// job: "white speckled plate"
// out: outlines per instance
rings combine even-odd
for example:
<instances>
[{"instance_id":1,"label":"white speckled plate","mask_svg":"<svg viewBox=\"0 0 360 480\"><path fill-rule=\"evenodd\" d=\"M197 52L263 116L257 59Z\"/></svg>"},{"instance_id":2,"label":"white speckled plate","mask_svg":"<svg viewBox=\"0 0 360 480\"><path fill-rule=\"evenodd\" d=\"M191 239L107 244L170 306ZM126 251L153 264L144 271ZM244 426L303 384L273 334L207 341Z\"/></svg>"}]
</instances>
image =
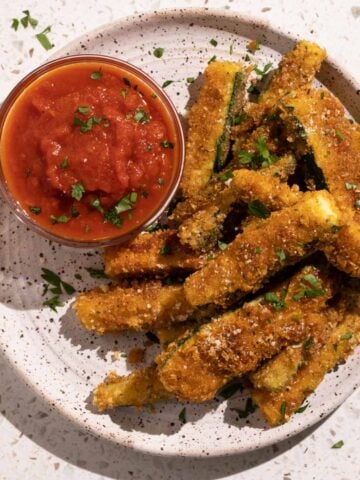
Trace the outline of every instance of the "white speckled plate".
<instances>
[{"instance_id":1,"label":"white speckled plate","mask_svg":"<svg viewBox=\"0 0 360 480\"><path fill-rule=\"evenodd\" d=\"M242 421L231 408L242 408L247 394L238 394L227 402L213 401L200 406L187 405L187 423L182 426L177 417L183 406L177 403L159 405L155 412L127 408L119 409L109 414L97 414L88 406L89 393L104 377L110 369L122 373L128 371L125 358L112 361L112 350L128 352L133 345L143 345L144 337L136 334L98 338L82 329L72 313L70 297L64 308L56 314L43 306L41 271L42 266L58 272L79 291L96 285L83 267L100 267L101 259L97 252L82 252L53 244L29 231L15 219L5 204L1 201L0 226L1 247L0 344L9 360L13 363L16 374L25 376L28 382L56 408L99 436L106 437L117 443L152 453L195 456L222 455L253 450L289 437L313 424L336 408L358 386L360 367L359 351L335 372L331 373L309 399L310 406L304 413L295 415L288 424L270 429L256 412ZM228 13L202 10L177 10L141 15L116 22L95 31L71 43L55 56L84 53L99 53L122 58L145 70L161 84L166 80L173 80L167 91L181 114L185 113L190 97L197 89L197 82L188 87L186 77L197 77L214 54L220 59L242 59L248 39L260 39L261 49L255 56L256 64L263 65L269 61L277 61L282 53L292 47L293 39L268 27ZM358 119L360 109L355 84L349 74L337 70L334 64L326 63L318 79L338 95L351 113ZM161 59L155 58L152 53L155 47L163 47L166 51ZM155 352L156 346L147 350L148 361ZM212 37L218 41L216 48L209 43ZM75 279L74 274L81 274L82 280Z\"/></svg>"}]
</instances>

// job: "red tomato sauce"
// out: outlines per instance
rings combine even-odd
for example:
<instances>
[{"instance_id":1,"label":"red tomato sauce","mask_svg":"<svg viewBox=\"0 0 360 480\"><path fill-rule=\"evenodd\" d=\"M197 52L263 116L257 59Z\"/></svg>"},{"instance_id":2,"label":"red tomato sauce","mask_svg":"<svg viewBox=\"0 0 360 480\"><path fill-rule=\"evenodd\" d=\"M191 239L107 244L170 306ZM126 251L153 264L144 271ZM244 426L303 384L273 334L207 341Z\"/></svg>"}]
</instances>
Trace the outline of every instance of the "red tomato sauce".
<instances>
[{"instance_id":1,"label":"red tomato sauce","mask_svg":"<svg viewBox=\"0 0 360 480\"><path fill-rule=\"evenodd\" d=\"M1 162L6 181L13 196L32 219L47 230L64 238L84 241L106 239L126 233L150 218L168 194L175 174L178 149L175 132L169 113L159 97L144 83L130 73L105 63L82 62L59 67L46 73L29 85L16 100L5 121L1 144Z\"/></svg>"}]
</instances>

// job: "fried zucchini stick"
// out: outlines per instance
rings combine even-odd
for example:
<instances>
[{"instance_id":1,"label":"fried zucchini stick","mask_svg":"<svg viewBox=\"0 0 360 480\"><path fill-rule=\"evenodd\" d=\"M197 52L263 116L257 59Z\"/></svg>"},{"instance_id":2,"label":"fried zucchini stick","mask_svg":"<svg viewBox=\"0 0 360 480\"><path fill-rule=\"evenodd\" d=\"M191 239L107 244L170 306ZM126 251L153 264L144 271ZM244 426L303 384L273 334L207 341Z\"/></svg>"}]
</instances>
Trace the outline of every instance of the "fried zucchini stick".
<instances>
[{"instance_id":1,"label":"fried zucchini stick","mask_svg":"<svg viewBox=\"0 0 360 480\"><path fill-rule=\"evenodd\" d=\"M174 230L165 230L151 233L146 233L139 235L131 241L125 244L105 249L104 257L106 274L112 277L120 276L124 277L128 276L132 277L142 275L160 275L164 276L181 271L194 271L202 267L206 262L206 256L195 254L184 247L180 244L177 238L177 232Z\"/></svg>"},{"instance_id":2,"label":"fried zucchini stick","mask_svg":"<svg viewBox=\"0 0 360 480\"><path fill-rule=\"evenodd\" d=\"M201 327L193 333L170 345L157 359L159 378L165 389L180 399L195 402L201 402L213 398L218 390L231 379L253 370L264 360L271 357L288 345L297 343L315 335L320 336L327 318L318 313L325 307L327 301L333 294L333 281L314 267L308 266L291 279L289 285L283 284L256 301L246 304L240 309L225 314Z\"/></svg>"},{"instance_id":3,"label":"fried zucchini stick","mask_svg":"<svg viewBox=\"0 0 360 480\"><path fill-rule=\"evenodd\" d=\"M186 279L184 286L185 295L190 304L194 307L211 303L220 304L226 304L230 295L234 293L241 294L257 290L271 276L287 265L295 263L318 247L320 242L334 235L333 231L341 224L340 215L333 199L325 190L320 192L309 192L304 194L301 201L292 206L273 213L268 219L251 224L244 229L243 233L239 234L224 252L219 253L215 259Z\"/></svg>"},{"instance_id":4,"label":"fried zucchini stick","mask_svg":"<svg viewBox=\"0 0 360 480\"><path fill-rule=\"evenodd\" d=\"M278 178L270 177L266 173L261 170L257 171L243 169L232 171L232 177L222 190L217 190L217 193L209 205L195 213L189 218L184 221L179 227L178 234L181 244L185 245L196 251L208 251L216 246L217 242L221 235L223 227L224 220L231 210L234 203L241 201L247 203L255 199L259 200L268 208L272 211L278 210L286 206L292 205L301 199L301 194L297 187L290 188L287 184L281 183Z\"/></svg>"},{"instance_id":5,"label":"fried zucchini stick","mask_svg":"<svg viewBox=\"0 0 360 480\"><path fill-rule=\"evenodd\" d=\"M272 425L276 425L287 421L291 416L301 405L307 396L314 391L317 386L321 383L326 373L348 357L360 342L360 310L356 313L347 313L344 318L332 332L323 347L315 351L307 361L304 366L300 368L287 385L285 389L279 392L270 392L266 390L256 389L252 391L251 396L260 409L267 421Z\"/></svg>"},{"instance_id":6,"label":"fried zucchini stick","mask_svg":"<svg viewBox=\"0 0 360 480\"><path fill-rule=\"evenodd\" d=\"M103 383L98 386L93 393L93 405L100 411L102 411L120 406L141 406L145 404L150 404L170 399L171 395L164 389L158 378L156 367L154 366L143 369L137 370L126 376L119 376L114 372L110 373Z\"/></svg>"},{"instance_id":7,"label":"fried zucchini stick","mask_svg":"<svg viewBox=\"0 0 360 480\"><path fill-rule=\"evenodd\" d=\"M86 328L100 334L131 329L145 331L156 328L168 326L175 322L182 322L186 320L193 310L184 297L182 285L162 285L160 281L150 281L146 282L139 282L129 287L115 286L104 288L98 288L79 295L76 300L74 308L82 325Z\"/></svg>"},{"instance_id":8,"label":"fried zucchini stick","mask_svg":"<svg viewBox=\"0 0 360 480\"><path fill-rule=\"evenodd\" d=\"M229 149L231 127L233 118L238 115L243 106L246 80L246 76L240 63L224 62L211 62L205 70L205 80L197 99L189 114L189 125L184 172L181 184L182 191L185 198L195 195L210 179L215 167L220 168L225 162Z\"/></svg>"}]
</instances>

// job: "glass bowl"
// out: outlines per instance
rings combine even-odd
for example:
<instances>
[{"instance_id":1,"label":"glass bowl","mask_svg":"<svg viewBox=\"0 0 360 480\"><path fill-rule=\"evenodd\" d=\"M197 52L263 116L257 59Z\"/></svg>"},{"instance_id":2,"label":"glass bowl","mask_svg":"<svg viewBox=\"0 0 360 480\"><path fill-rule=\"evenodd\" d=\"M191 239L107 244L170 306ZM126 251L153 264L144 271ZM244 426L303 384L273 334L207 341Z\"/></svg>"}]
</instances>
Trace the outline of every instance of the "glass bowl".
<instances>
[{"instance_id":1,"label":"glass bowl","mask_svg":"<svg viewBox=\"0 0 360 480\"><path fill-rule=\"evenodd\" d=\"M185 153L185 142L180 119L172 102L163 90L156 82L140 69L120 59L99 55L76 55L57 59L44 64L33 71L20 81L10 93L3 103L0 110L0 190L16 217L32 230L50 240L73 247L94 248L109 246L121 243L128 240L148 227L162 215L174 196L178 188L183 170ZM176 150L174 154L171 177L160 203L154 205L142 221L135 224L122 232L120 227L114 236L103 238L91 238L90 234L87 239L74 239L67 235L63 236L50 231L38 222L34 216L30 216L13 193L9 185L3 163L4 151L3 147L4 135L4 128L7 119L18 99L24 92L36 82L50 72L65 67L82 63L96 63L101 71L101 66L117 67L121 73L125 73L133 80L138 80L140 85L143 85L153 92L161 102L163 111L166 112L167 124L170 125L176 142Z\"/></svg>"}]
</instances>

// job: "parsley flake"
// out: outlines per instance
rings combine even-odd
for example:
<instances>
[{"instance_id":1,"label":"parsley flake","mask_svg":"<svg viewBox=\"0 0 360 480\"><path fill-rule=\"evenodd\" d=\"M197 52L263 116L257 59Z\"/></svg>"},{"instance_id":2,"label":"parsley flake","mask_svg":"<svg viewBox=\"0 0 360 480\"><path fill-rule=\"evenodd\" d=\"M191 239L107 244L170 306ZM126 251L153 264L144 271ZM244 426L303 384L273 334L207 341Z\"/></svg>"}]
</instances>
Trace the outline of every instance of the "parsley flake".
<instances>
[{"instance_id":1,"label":"parsley flake","mask_svg":"<svg viewBox=\"0 0 360 480\"><path fill-rule=\"evenodd\" d=\"M17 18L13 18L12 20L11 27L15 31L17 31L19 26L19 22L20 23L18 19Z\"/></svg>"},{"instance_id":2,"label":"parsley flake","mask_svg":"<svg viewBox=\"0 0 360 480\"><path fill-rule=\"evenodd\" d=\"M64 304L60 299L58 295L55 296L43 302L43 306L48 306L49 308L55 312L57 312L57 308L65 306L64 305Z\"/></svg>"},{"instance_id":3,"label":"parsley flake","mask_svg":"<svg viewBox=\"0 0 360 480\"><path fill-rule=\"evenodd\" d=\"M100 213L104 213L104 209L102 208L101 203L99 198L96 198L91 201L90 200L90 205L100 212Z\"/></svg>"},{"instance_id":4,"label":"parsley flake","mask_svg":"<svg viewBox=\"0 0 360 480\"><path fill-rule=\"evenodd\" d=\"M222 242L223 241L218 241L218 247L221 251L225 251L228 247L229 246L228 243Z\"/></svg>"},{"instance_id":5,"label":"parsley flake","mask_svg":"<svg viewBox=\"0 0 360 480\"><path fill-rule=\"evenodd\" d=\"M280 413L282 418L284 419L286 414L287 406L287 402L283 401L280 407Z\"/></svg>"},{"instance_id":6,"label":"parsley flake","mask_svg":"<svg viewBox=\"0 0 360 480\"><path fill-rule=\"evenodd\" d=\"M102 78L103 74L100 68L98 71L95 71L91 73L90 78L93 80L100 80Z\"/></svg>"},{"instance_id":7,"label":"parsley flake","mask_svg":"<svg viewBox=\"0 0 360 480\"><path fill-rule=\"evenodd\" d=\"M187 422L186 415L186 407L184 407L179 414L179 416L178 417L180 422L184 424Z\"/></svg>"},{"instance_id":8,"label":"parsley flake","mask_svg":"<svg viewBox=\"0 0 360 480\"><path fill-rule=\"evenodd\" d=\"M264 219L268 218L271 214L270 210L259 200L254 200L248 203L248 210L249 214L258 218L260 218Z\"/></svg>"},{"instance_id":9,"label":"parsley flake","mask_svg":"<svg viewBox=\"0 0 360 480\"><path fill-rule=\"evenodd\" d=\"M339 441L334 444L333 444L331 448L334 449L338 449L344 446L344 442L345 441L341 440Z\"/></svg>"},{"instance_id":10,"label":"parsley flake","mask_svg":"<svg viewBox=\"0 0 360 480\"><path fill-rule=\"evenodd\" d=\"M254 70L258 76L259 75L262 79L266 74L268 74L273 64L271 63L267 63L262 70L256 66L254 69Z\"/></svg>"},{"instance_id":11,"label":"parsley flake","mask_svg":"<svg viewBox=\"0 0 360 480\"><path fill-rule=\"evenodd\" d=\"M92 278L99 279L105 278L105 279L109 278L106 274L103 269L97 269L90 267L85 267L85 269L89 274Z\"/></svg>"},{"instance_id":12,"label":"parsley flake","mask_svg":"<svg viewBox=\"0 0 360 480\"><path fill-rule=\"evenodd\" d=\"M341 334L340 340L348 340L352 338L353 337L353 333L349 331L347 332L342 335Z\"/></svg>"},{"instance_id":13,"label":"parsley flake","mask_svg":"<svg viewBox=\"0 0 360 480\"><path fill-rule=\"evenodd\" d=\"M303 344L303 348L306 350L310 349L314 344L314 340L312 336L311 336L306 339L306 340Z\"/></svg>"},{"instance_id":14,"label":"parsley flake","mask_svg":"<svg viewBox=\"0 0 360 480\"><path fill-rule=\"evenodd\" d=\"M54 46L50 41L47 35L47 34L51 32L51 26L47 26L43 31L38 34L34 35L45 50L49 50L53 48Z\"/></svg>"},{"instance_id":15,"label":"parsley flake","mask_svg":"<svg viewBox=\"0 0 360 480\"><path fill-rule=\"evenodd\" d=\"M216 55L214 55L209 59L208 64L209 64L217 60L215 59L217 58Z\"/></svg>"},{"instance_id":16,"label":"parsley flake","mask_svg":"<svg viewBox=\"0 0 360 480\"><path fill-rule=\"evenodd\" d=\"M220 173L218 177L220 181L225 182L230 179L234 176L232 171L230 170Z\"/></svg>"},{"instance_id":17,"label":"parsley flake","mask_svg":"<svg viewBox=\"0 0 360 480\"><path fill-rule=\"evenodd\" d=\"M174 147L174 143L171 142L167 140L165 140L160 142L160 146L162 146L164 148L173 149Z\"/></svg>"},{"instance_id":18,"label":"parsley flake","mask_svg":"<svg viewBox=\"0 0 360 480\"><path fill-rule=\"evenodd\" d=\"M299 407L296 411L295 409L295 413L302 413L308 408L309 404L310 403L308 403L304 405Z\"/></svg>"},{"instance_id":19,"label":"parsley flake","mask_svg":"<svg viewBox=\"0 0 360 480\"><path fill-rule=\"evenodd\" d=\"M82 197L85 192L85 189L82 183L77 183L72 185L71 195L72 197L73 198L79 201L80 201Z\"/></svg>"},{"instance_id":20,"label":"parsley flake","mask_svg":"<svg viewBox=\"0 0 360 480\"><path fill-rule=\"evenodd\" d=\"M69 166L68 157L69 156L65 156L62 161L59 165L59 168L63 170L67 168Z\"/></svg>"},{"instance_id":21,"label":"parsley flake","mask_svg":"<svg viewBox=\"0 0 360 480\"><path fill-rule=\"evenodd\" d=\"M147 114L142 110L136 110L138 111L134 114L133 119L136 123L140 123L144 124L149 122L149 118Z\"/></svg>"},{"instance_id":22,"label":"parsley flake","mask_svg":"<svg viewBox=\"0 0 360 480\"><path fill-rule=\"evenodd\" d=\"M338 140L342 141L344 140L344 136L342 132L340 130L336 129L335 134L336 132L336 136L340 139Z\"/></svg>"},{"instance_id":23,"label":"parsley flake","mask_svg":"<svg viewBox=\"0 0 360 480\"><path fill-rule=\"evenodd\" d=\"M89 113L90 109L90 107L88 106L80 106L74 111L82 114L85 114Z\"/></svg>"},{"instance_id":24,"label":"parsley flake","mask_svg":"<svg viewBox=\"0 0 360 480\"><path fill-rule=\"evenodd\" d=\"M345 188L348 190L355 190L357 188L357 184L353 182L345 182Z\"/></svg>"},{"instance_id":25,"label":"parsley flake","mask_svg":"<svg viewBox=\"0 0 360 480\"><path fill-rule=\"evenodd\" d=\"M277 311L281 310L283 308L287 308L288 304L284 301L285 299L287 294L287 290L284 289L280 294L280 298L278 298L274 292L266 292L264 296L264 300L269 303L270 303L273 308Z\"/></svg>"},{"instance_id":26,"label":"parsley flake","mask_svg":"<svg viewBox=\"0 0 360 480\"><path fill-rule=\"evenodd\" d=\"M212 38L210 41L210 44L215 47L218 45L218 41Z\"/></svg>"},{"instance_id":27,"label":"parsley flake","mask_svg":"<svg viewBox=\"0 0 360 480\"><path fill-rule=\"evenodd\" d=\"M165 88L174 82L173 80L167 80L163 82L162 87L163 88Z\"/></svg>"},{"instance_id":28,"label":"parsley flake","mask_svg":"<svg viewBox=\"0 0 360 480\"><path fill-rule=\"evenodd\" d=\"M160 47L158 47L154 49L153 54L156 58L161 58L163 56L165 49Z\"/></svg>"},{"instance_id":29,"label":"parsley flake","mask_svg":"<svg viewBox=\"0 0 360 480\"><path fill-rule=\"evenodd\" d=\"M36 215L39 215L40 214L42 210L41 207L34 206L30 206L29 208L30 212Z\"/></svg>"},{"instance_id":30,"label":"parsley flake","mask_svg":"<svg viewBox=\"0 0 360 480\"><path fill-rule=\"evenodd\" d=\"M194 77L187 77L186 80L186 82L190 84L193 83L194 83L195 79Z\"/></svg>"},{"instance_id":31,"label":"parsley flake","mask_svg":"<svg viewBox=\"0 0 360 480\"><path fill-rule=\"evenodd\" d=\"M50 215L50 219L52 224L64 223L64 224L68 222L70 219L71 218L64 214L63 214L59 216L58 217L54 215Z\"/></svg>"}]
</instances>

